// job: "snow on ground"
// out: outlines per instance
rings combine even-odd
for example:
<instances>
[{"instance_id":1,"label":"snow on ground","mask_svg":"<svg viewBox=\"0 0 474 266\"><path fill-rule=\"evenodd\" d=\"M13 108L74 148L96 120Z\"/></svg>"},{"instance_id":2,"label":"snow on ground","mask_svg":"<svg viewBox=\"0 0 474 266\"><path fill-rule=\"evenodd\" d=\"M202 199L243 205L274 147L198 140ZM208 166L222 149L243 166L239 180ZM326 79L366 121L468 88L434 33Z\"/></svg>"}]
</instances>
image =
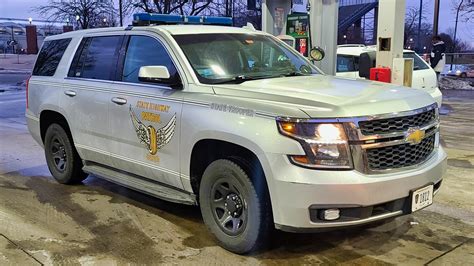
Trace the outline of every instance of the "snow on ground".
<instances>
[{"instance_id":1,"label":"snow on ground","mask_svg":"<svg viewBox=\"0 0 474 266\"><path fill-rule=\"evenodd\" d=\"M447 90L451 90L455 89L460 90L474 90L474 78L467 78L449 77L443 76L445 77L441 77L439 82L440 88Z\"/></svg>"}]
</instances>

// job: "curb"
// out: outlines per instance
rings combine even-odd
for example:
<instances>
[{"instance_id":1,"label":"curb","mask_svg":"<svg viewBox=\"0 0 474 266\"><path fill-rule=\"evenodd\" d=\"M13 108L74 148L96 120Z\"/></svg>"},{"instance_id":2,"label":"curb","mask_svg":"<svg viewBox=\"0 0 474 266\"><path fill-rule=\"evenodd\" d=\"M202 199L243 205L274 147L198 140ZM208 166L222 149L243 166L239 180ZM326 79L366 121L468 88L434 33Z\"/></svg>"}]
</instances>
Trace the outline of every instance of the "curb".
<instances>
[{"instance_id":1,"label":"curb","mask_svg":"<svg viewBox=\"0 0 474 266\"><path fill-rule=\"evenodd\" d=\"M28 75L26 74L31 74L31 71L29 70L0 70L0 75L3 74L23 74Z\"/></svg>"}]
</instances>

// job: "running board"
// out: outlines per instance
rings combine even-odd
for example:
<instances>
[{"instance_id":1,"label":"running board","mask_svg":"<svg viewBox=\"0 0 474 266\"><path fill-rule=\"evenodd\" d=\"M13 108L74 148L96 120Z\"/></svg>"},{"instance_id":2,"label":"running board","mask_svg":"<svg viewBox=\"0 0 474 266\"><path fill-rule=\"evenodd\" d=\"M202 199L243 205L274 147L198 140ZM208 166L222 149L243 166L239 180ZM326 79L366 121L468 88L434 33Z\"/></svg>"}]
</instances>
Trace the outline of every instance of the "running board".
<instances>
[{"instance_id":1,"label":"running board","mask_svg":"<svg viewBox=\"0 0 474 266\"><path fill-rule=\"evenodd\" d=\"M140 192L168 201L181 204L192 205L197 205L196 197L194 195L184 191L167 186L156 181L132 174L117 170L91 162L85 162L84 166L82 170L87 173L94 175L109 181Z\"/></svg>"}]
</instances>

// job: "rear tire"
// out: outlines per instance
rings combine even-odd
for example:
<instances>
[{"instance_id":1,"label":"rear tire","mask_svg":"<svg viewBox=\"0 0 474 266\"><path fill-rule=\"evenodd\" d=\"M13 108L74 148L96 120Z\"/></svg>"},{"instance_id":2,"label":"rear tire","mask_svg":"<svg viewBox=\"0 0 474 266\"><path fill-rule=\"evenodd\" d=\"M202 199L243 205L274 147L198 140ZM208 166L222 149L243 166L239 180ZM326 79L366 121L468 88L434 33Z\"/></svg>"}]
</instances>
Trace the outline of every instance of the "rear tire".
<instances>
[{"instance_id":1,"label":"rear tire","mask_svg":"<svg viewBox=\"0 0 474 266\"><path fill-rule=\"evenodd\" d=\"M46 132L44 145L45 155L48 167L52 175L59 183L66 184L80 183L82 181L87 177L87 174L82 171L82 161L73 144L72 138L67 133L65 129L61 125L53 123L48 128Z\"/></svg>"},{"instance_id":2,"label":"rear tire","mask_svg":"<svg viewBox=\"0 0 474 266\"><path fill-rule=\"evenodd\" d=\"M199 198L200 206L204 222L217 239L221 246L234 253L243 254L260 249L268 242L268 238L273 227L273 223L270 203L268 197L268 191L266 186L260 186L256 187L252 181L256 178L265 178L265 176L259 176L255 177L255 172L249 169L244 165L235 163L226 159L220 159L213 162L206 168L201 181L199 192Z\"/></svg>"}]
</instances>

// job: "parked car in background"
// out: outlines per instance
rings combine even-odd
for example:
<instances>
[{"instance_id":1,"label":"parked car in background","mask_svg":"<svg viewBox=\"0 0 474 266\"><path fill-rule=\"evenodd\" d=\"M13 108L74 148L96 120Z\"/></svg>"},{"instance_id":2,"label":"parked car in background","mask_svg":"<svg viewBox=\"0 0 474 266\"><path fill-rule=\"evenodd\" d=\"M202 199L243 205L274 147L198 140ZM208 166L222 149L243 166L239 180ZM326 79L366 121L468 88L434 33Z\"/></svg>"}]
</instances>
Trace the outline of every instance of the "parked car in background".
<instances>
[{"instance_id":1,"label":"parked car in background","mask_svg":"<svg viewBox=\"0 0 474 266\"><path fill-rule=\"evenodd\" d=\"M414 67L412 83L412 88L420 89L427 92L435 99L440 107L442 100L442 95L438 87L436 74L426 61L413 51L409 50L404 50L404 58L414 58ZM359 44L350 44L348 45L339 45L337 51L337 55L336 76L356 78L363 78L359 76L359 58L362 53L375 53L377 47L373 46L367 46Z\"/></svg>"},{"instance_id":2,"label":"parked car in background","mask_svg":"<svg viewBox=\"0 0 474 266\"><path fill-rule=\"evenodd\" d=\"M474 77L474 65L454 65L452 69L450 69L450 66L446 66L445 71L443 74L449 76L453 76L457 77L466 78L470 77L470 78Z\"/></svg>"}]
</instances>

